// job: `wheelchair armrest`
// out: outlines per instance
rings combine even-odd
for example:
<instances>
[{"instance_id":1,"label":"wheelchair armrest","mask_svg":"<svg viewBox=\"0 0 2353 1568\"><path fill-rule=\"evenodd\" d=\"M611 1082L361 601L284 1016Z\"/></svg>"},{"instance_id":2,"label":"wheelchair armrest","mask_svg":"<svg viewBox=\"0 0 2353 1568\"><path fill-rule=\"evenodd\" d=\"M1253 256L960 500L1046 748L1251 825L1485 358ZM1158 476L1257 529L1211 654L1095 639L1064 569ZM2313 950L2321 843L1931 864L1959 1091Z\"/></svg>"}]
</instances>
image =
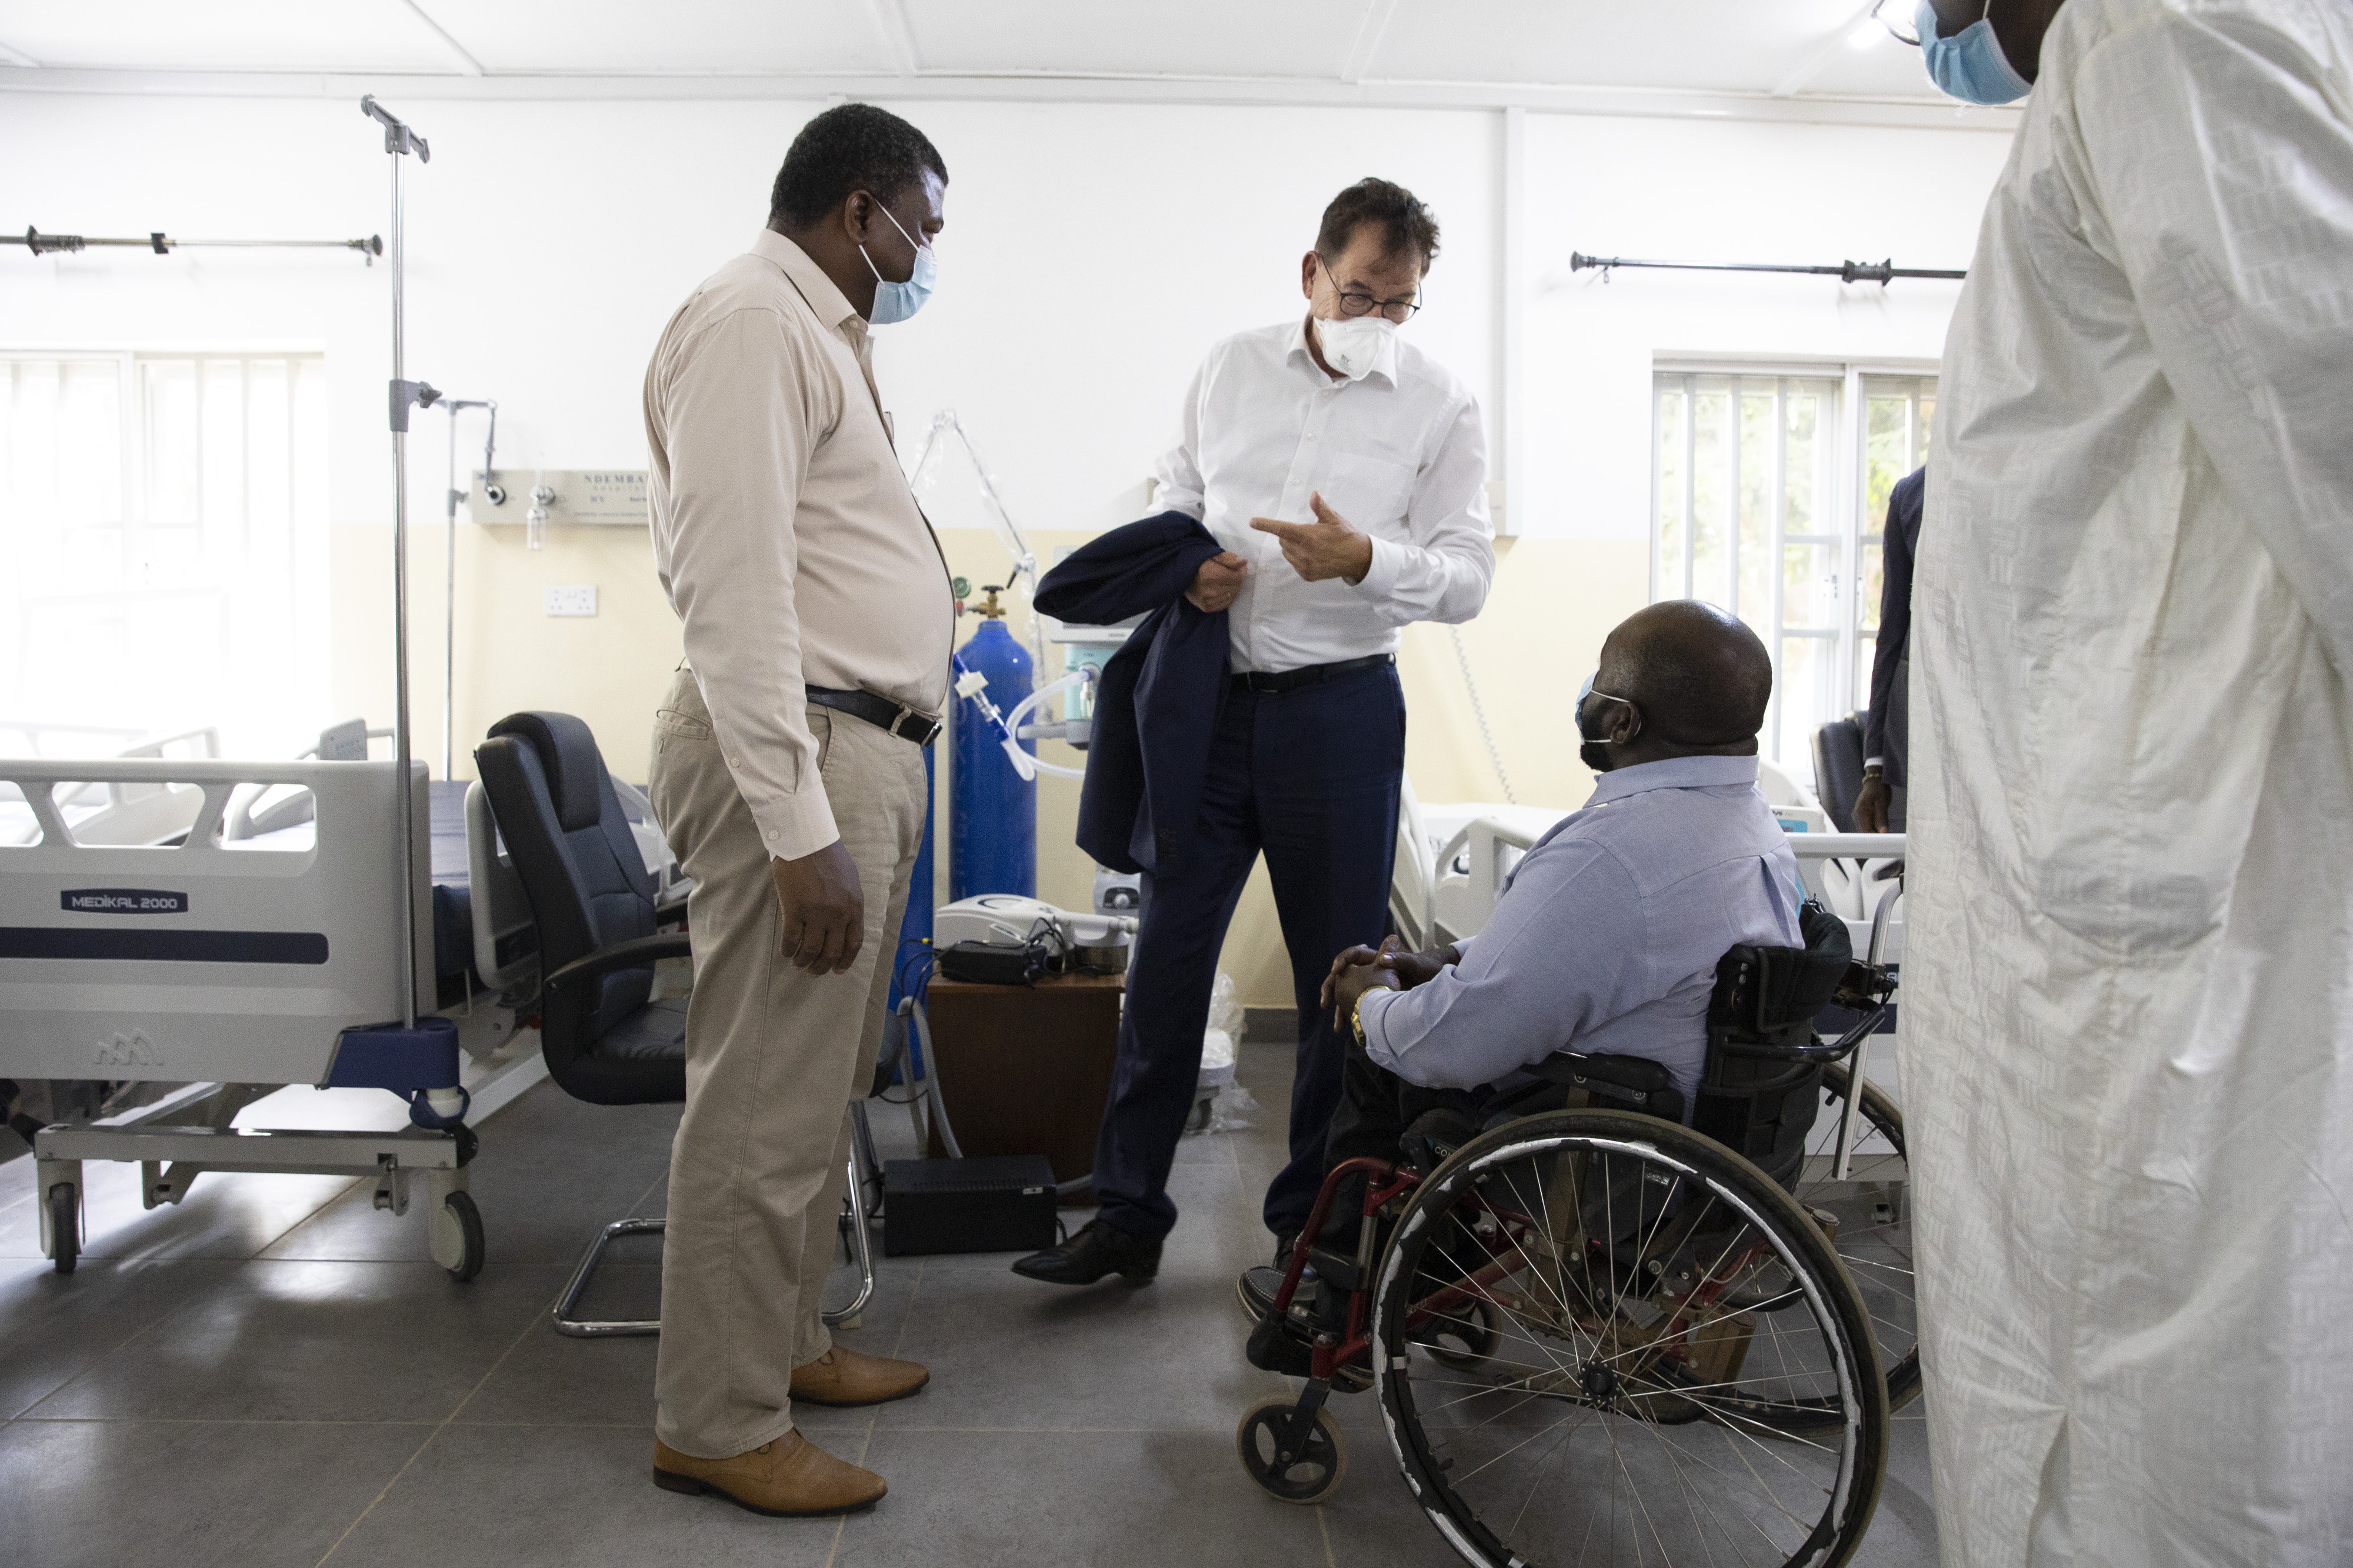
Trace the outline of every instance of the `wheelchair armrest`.
<instances>
[{"instance_id":1,"label":"wheelchair armrest","mask_svg":"<svg viewBox=\"0 0 2353 1568\"><path fill-rule=\"evenodd\" d=\"M633 939L604 947L558 969L544 979L543 989L551 994L576 985L585 985L618 971L650 967L660 959L688 956L691 953L689 934L676 931Z\"/></svg>"}]
</instances>

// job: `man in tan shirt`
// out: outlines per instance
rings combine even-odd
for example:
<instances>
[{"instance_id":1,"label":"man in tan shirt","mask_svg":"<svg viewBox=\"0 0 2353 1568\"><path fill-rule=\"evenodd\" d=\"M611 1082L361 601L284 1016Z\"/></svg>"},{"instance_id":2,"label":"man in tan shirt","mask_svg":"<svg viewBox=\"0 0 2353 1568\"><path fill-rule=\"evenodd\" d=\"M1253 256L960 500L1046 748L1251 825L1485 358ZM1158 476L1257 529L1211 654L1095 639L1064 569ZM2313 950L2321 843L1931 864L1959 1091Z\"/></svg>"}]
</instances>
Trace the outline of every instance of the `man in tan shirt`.
<instances>
[{"instance_id":1,"label":"man in tan shirt","mask_svg":"<svg viewBox=\"0 0 2353 1568\"><path fill-rule=\"evenodd\" d=\"M719 1494L761 1513L824 1515L870 1507L886 1490L882 1479L827 1454L793 1430L792 1403L857 1406L913 1395L929 1378L923 1367L835 1346L819 1318L848 1154L845 1105L873 1072L889 979L890 934L899 930L928 801L922 757L945 698L954 606L944 557L900 470L871 367L870 325L905 320L928 291L946 176L941 157L919 130L878 108L850 103L821 113L797 136L776 183L769 227L697 289L665 328L644 384L655 564L682 625L686 657L655 723L650 800L693 889L688 913L696 970L687 1026L687 1104L673 1147L663 1268L654 1479L667 1489Z\"/></svg>"}]
</instances>

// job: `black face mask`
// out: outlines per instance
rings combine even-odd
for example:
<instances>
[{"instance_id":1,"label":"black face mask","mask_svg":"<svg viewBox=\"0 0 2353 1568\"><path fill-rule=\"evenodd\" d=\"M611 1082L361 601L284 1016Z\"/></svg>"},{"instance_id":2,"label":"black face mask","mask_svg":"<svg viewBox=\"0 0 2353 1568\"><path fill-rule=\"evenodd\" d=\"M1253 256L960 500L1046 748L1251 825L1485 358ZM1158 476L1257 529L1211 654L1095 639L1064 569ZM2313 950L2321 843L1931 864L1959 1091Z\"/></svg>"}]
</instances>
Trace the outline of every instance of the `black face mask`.
<instances>
[{"instance_id":1,"label":"black face mask","mask_svg":"<svg viewBox=\"0 0 2353 1568\"><path fill-rule=\"evenodd\" d=\"M1612 747L1619 743L1596 736L1587 726L1584 708L1588 698L1599 695L1606 700L1631 704L1627 699L1594 691L1594 678L1588 675L1580 689L1573 716L1582 741L1578 754L1581 762L1598 773L1612 772L1619 763Z\"/></svg>"}]
</instances>

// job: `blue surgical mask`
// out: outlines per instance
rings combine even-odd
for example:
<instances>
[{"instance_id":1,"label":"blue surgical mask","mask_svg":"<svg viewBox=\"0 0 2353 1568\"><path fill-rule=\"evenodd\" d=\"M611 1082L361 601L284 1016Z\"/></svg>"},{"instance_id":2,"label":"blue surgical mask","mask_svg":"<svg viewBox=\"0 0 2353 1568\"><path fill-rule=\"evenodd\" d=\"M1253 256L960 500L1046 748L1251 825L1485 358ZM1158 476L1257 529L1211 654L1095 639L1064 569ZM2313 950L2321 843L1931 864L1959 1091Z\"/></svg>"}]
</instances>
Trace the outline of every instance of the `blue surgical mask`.
<instances>
[{"instance_id":1,"label":"blue surgical mask","mask_svg":"<svg viewBox=\"0 0 2353 1568\"><path fill-rule=\"evenodd\" d=\"M1936 13L1931 0L1920 0L1915 18L1926 67L1933 83L1948 96L1984 106L2005 105L2027 95L2031 88L2008 59L1986 16L1952 37L1938 37Z\"/></svg>"},{"instance_id":2,"label":"blue surgical mask","mask_svg":"<svg viewBox=\"0 0 2353 1568\"><path fill-rule=\"evenodd\" d=\"M917 313L934 290L937 269L932 247L915 240L879 202L876 208L916 247L911 278L903 282L885 279L862 245L860 248L878 279L873 305L868 319L875 326L904 321Z\"/></svg>"}]
</instances>

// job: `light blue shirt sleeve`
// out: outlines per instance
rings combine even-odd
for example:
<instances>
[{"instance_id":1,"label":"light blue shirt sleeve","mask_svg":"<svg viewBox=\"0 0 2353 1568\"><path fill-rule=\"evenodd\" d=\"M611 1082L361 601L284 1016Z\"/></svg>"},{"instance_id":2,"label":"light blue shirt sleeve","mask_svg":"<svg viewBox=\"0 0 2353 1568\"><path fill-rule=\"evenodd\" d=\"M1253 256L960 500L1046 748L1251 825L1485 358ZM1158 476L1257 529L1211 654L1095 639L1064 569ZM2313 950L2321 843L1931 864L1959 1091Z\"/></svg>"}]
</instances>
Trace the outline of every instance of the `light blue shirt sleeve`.
<instances>
[{"instance_id":1,"label":"light blue shirt sleeve","mask_svg":"<svg viewBox=\"0 0 2353 1568\"><path fill-rule=\"evenodd\" d=\"M1646 910L1638 888L1612 853L1587 839L1555 838L1525 856L1476 942L1461 944L1461 961L1412 991L1367 993L1358 1013L1370 1058L1412 1084L1432 1088L1463 1088L1495 1082L1568 1045L1572 1038L1639 1003Z\"/></svg>"}]
</instances>

